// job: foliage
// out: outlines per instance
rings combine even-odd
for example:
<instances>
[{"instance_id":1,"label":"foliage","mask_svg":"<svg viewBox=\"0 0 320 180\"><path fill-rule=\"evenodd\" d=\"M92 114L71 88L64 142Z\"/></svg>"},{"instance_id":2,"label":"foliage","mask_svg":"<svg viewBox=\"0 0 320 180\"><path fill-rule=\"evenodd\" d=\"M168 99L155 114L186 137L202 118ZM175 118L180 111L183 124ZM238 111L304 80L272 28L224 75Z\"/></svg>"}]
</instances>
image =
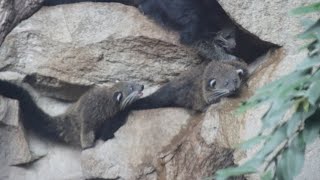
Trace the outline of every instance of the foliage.
<instances>
[{"instance_id":1,"label":"foliage","mask_svg":"<svg viewBox=\"0 0 320 180\"><path fill-rule=\"evenodd\" d=\"M235 176L252 173L260 172L262 180L277 179L291 180L295 176L299 174L304 162L305 147L318 137L320 132L320 110L319 106L320 102L320 19L312 23L302 34L298 35L298 38L306 40L310 42L302 48L308 51L308 55L302 63L297 66L295 71L267 85L256 91L255 95L242 105L239 109L241 113L266 103L269 107L261 119L262 123L262 127L259 134L241 145L244 150L260 143L261 147L253 157L243 164L237 167L232 167L217 171L214 178L218 180L226 179L231 176ZM320 11L320 3L316 3L311 5L295 9L290 13L295 14L303 14ZM310 20L309 22L304 24L310 24Z\"/></svg>"}]
</instances>

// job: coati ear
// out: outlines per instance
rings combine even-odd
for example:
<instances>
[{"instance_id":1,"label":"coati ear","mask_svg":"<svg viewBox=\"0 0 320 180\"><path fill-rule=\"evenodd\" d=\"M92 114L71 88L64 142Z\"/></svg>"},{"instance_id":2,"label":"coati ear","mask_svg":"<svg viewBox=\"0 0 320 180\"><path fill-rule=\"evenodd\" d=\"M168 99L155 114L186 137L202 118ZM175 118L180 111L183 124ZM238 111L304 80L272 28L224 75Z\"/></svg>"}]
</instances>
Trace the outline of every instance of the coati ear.
<instances>
[{"instance_id":1,"label":"coati ear","mask_svg":"<svg viewBox=\"0 0 320 180\"><path fill-rule=\"evenodd\" d=\"M113 96L113 98L116 102L120 102L121 101L123 96L122 92L118 92L120 91L116 92L115 92Z\"/></svg>"},{"instance_id":2,"label":"coati ear","mask_svg":"<svg viewBox=\"0 0 320 180\"><path fill-rule=\"evenodd\" d=\"M238 75L240 78L243 77L244 73L245 72L241 69L237 69L236 71Z\"/></svg>"},{"instance_id":3,"label":"coati ear","mask_svg":"<svg viewBox=\"0 0 320 180\"><path fill-rule=\"evenodd\" d=\"M247 64L244 61L240 60L236 60L238 61L234 61L226 62L226 63L231 65L231 66L235 67L238 75L243 78L247 78L248 74L248 68Z\"/></svg>"}]
</instances>

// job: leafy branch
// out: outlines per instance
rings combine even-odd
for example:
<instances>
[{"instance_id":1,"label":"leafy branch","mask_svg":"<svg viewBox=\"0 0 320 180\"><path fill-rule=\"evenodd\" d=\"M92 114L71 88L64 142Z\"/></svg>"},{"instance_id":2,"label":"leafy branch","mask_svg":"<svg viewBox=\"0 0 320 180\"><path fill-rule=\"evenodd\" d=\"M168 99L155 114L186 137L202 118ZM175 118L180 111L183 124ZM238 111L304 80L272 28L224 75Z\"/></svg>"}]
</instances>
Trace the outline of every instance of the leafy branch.
<instances>
[{"instance_id":1,"label":"leafy branch","mask_svg":"<svg viewBox=\"0 0 320 180\"><path fill-rule=\"evenodd\" d=\"M309 26L302 34L298 35L298 38L306 40L310 42L302 48L308 50L308 55L302 63L297 66L295 71L267 85L256 91L255 95L245 102L241 106L238 110L240 112L245 112L250 109L255 108L263 104L267 104L269 108L264 114L261 119L262 123L262 127L258 135L247 141L241 145L241 149L248 149L260 143L261 147L253 157L243 164L237 167L231 167L217 171L214 178L218 180L223 180L229 177L253 173L260 173L263 180L279 179L290 180L294 178L294 176L298 175L303 165L306 145L314 141L320 134L320 110L319 106L320 102L320 19L315 22L308 22ZM308 6L301 7L293 10L291 14L305 14L320 11L320 3L315 3Z\"/></svg>"}]
</instances>

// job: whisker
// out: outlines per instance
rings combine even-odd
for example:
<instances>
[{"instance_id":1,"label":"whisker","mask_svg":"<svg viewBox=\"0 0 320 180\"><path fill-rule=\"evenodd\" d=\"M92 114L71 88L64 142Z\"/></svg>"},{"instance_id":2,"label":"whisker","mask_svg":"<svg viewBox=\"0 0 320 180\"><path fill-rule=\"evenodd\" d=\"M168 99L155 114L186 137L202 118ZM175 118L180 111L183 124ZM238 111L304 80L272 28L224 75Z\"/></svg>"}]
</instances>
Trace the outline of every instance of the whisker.
<instances>
[{"instance_id":1,"label":"whisker","mask_svg":"<svg viewBox=\"0 0 320 180\"><path fill-rule=\"evenodd\" d=\"M210 99L217 99L222 97L230 93L229 92L228 90L223 90L223 91L215 93L213 93L210 97Z\"/></svg>"},{"instance_id":2,"label":"whisker","mask_svg":"<svg viewBox=\"0 0 320 180\"><path fill-rule=\"evenodd\" d=\"M121 110L128 106L129 105L134 101L137 99L138 99L138 98L137 94L140 92L135 91L133 92L123 100L120 106Z\"/></svg>"},{"instance_id":3,"label":"whisker","mask_svg":"<svg viewBox=\"0 0 320 180\"><path fill-rule=\"evenodd\" d=\"M210 92L216 93L214 92L226 92L228 90L222 89L215 89Z\"/></svg>"}]
</instances>

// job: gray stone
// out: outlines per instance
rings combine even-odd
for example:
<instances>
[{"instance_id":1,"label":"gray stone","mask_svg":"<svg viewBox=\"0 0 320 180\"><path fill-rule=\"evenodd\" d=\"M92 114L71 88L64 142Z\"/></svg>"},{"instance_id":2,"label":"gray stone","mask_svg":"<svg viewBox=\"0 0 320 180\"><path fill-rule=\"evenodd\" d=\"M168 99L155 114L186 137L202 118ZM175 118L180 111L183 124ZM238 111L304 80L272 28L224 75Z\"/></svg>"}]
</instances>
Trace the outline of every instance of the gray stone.
<instances>
[{"instance_id":1,"label":"gray stone","mask_svg":"<svg viewBox=\"0 0 320 180\"><path fill-rule=\"evenodd\" d=\"M261 2L225 0L219 1L234 20L260 38L283 46L283 48L269 53L251 67L253 74L239 98L224 98L219 104L211 105L204 114L193 113L177 108L168 108L133 112L125 125L117 131L114 138L104 142L97 142L95 147L84 151L54 143L30 133L26 137L18 118L18 102L11 100L7 102L0 100L0 163L4 165L0 169L0 179L80 179L89 178L124 179L199 179L209 176L218 169L234 164L234 157L237 163L252 155L254 151L232 153L232 148L243 140L256 134L260 127L259 120L266 108L252 109L239 117L233 114L239 103L250 97L257 88L293 70L306 54L296 51L301 44L293 38L300 30L297 18L287 15L288 7L294 7L310 1L267 1ZM182 71L191 68L201 61L194 51L179 44L177 33L163 29L138 12L135 8L115 3L80 3L50 7L45 7L15 28L7 37L0 48L0 60L1 78L16 80L10 73L18 72L18 80L22 80L25 75L33 77L26 81L40 92L35 98L40 107L50 114L55 115L62 113L70 104L58 100L74 101L93 84L111 84L115 80L135 80L150 86L158 86L178 75ZM320 164L311 158L319 156L319 144L317 140L308 152L305 167L298 179L313 179ZM146 92L152 92L151 88L147 88ZM20 166L8 166L12 164L19 164Z\"/></svg>"},{"instance_id":2,"label":"gray stone","mask_svg":"<svg viewBox=\"0 0 320 180\"><path fill-rule=\"evenodd\" d=\"M150 173L155 169L153 161L161 151L164 148L170 144L173 139L188 123L190 119L190 115L185 110L172 108L174 109L165 109L142 111L133 112L133 114L128 118L128 122L115 133L115 138L109 140L102 145L82 152L82 168L86 178L98 178L114 179L118 177L122 179L135 179L139 177Z\"/></svg>"},{"instance_id":3,"label":"gray stone","mask_svg":"<svg viewBox=\"0 0 320 180\"><path fill-rule=\"evenodd\" d=\"M115 3L82 3L66 6L44 7L30 18L20 24L9 34L0 50L0 69L4 69L14 71L18 71L27 74L36 73L43 76L55 78L70 83L84 85L92 84L92 82L102 82L111 83L115 80L134 80L142 82L147 85L153 85L165 82L200 61L195 52L179 44L177 38L177 33L165 30L158 26L141 14L136 8Z\"/></svg>"},{"instance_id":4,"label":"gray stone","mask_svg":"<svg viewBox=\"0 0 320 180\"><path fill-rule=\"evenodd\" d=\"M29 17L39 9L43 0L18 0L14 1L10 0L0 0L0 47L7 34L19 23L23 20Z\"/></svg>"},{"instance_id":5,"label":"gray stone","mask_svg":"<svg viewBox=\"0 0 320 180\"><path fill-rule=\"evenodd\" d=\"M19 125L19 106L18 101L2 97L1 95L0 97L0 123L4 124L5 125L18 127Z\"/></svg>"}]
</instances>

